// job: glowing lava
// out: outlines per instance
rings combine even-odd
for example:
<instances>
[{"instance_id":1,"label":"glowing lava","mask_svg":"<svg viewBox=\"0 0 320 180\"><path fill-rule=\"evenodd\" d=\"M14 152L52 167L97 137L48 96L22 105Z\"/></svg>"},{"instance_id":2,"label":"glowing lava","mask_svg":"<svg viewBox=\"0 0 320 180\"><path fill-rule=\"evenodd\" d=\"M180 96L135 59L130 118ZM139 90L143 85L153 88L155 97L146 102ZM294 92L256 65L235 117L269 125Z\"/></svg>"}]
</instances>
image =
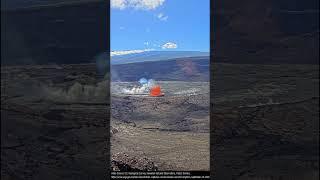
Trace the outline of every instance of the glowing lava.
<instances>
[{"instance_id":1,"label":"glowing lava","mask_svg":"<svg viewBox=\"0 0 320 180\"><path fill-rule=\"evenodd\" d=\"M161 87L158 85L154 86L150 89L150 96L157 97L165 95L161 92Z\"/></svg>"}]
</instances>

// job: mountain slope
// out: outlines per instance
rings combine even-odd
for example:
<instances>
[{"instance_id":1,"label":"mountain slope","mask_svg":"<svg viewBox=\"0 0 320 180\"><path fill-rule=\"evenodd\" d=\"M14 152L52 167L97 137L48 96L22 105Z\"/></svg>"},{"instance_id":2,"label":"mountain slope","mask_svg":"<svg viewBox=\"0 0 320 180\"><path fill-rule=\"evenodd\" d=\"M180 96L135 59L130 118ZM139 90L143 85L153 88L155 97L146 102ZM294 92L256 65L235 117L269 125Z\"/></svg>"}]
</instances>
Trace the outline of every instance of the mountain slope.
<instances>
[{"instance_id":1,"label":"mountain slope","mask_svg":"<svg viewBox=\"0 0 320 180\"><path fill-rule=\"evenodd\" d=\"M111 64L123 64L140 62L153 61L158 61L171 59L176 58L198 57L210 56L208 52L190 51L145 51L147 52L123 55L113 56L111 58Z\"/></svg>"},{"instance_id":2,"label":"mountain slope","mask_svg":"<svg viewBox=\"0 0 320 180\"><path fill-rule=\"evenodd\" d=\"M160 61L148 62L132 63L111 65L111 81L137 81L143 77L150 79L161 80L166 80L189 81L209 81L210 60L209 56L204 56L202 57L195 57L183 58L169 59Z\"/></svg>"}]
</instances>

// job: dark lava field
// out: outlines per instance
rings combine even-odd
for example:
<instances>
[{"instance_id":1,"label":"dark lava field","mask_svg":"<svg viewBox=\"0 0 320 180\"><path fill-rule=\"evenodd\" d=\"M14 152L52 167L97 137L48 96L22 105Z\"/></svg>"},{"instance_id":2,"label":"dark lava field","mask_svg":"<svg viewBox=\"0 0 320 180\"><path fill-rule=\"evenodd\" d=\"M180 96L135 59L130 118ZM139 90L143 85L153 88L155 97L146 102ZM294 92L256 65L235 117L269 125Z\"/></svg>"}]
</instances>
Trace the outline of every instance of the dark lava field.
<instances>
[{"instance_id":1,"label":"dark lava field","mask_svg":"<svg viewBox=\"0 0 320 180\"><path fill-rule=\"evenodd\" d=\"M158 97L151 97L147 95L129 95L116 93L112 93L120 90L133 83L112 83L112 86L117 86L111 94L111 127L113 130L111 141L111 154L114 156L121 152L133 157L145 156L153 162L158 170L204 170L208 171L210 162L209 131L209 124L210 120L209 113L209 82L183 82L159 81L158 83L163 89L164 96Z\"/></svg>"}]
</instances>

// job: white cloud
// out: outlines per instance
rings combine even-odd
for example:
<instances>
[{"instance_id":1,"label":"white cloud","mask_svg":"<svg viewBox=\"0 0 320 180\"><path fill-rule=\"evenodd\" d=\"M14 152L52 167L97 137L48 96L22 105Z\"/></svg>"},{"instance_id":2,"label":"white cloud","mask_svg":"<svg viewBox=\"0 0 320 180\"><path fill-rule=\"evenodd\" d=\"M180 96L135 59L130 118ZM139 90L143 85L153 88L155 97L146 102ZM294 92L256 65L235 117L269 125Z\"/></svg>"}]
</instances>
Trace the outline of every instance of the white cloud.
<instances>
[{"instance_id":1,"label":"white cloud","mask_svg":"<svg viewBox=\"0 0 320 180\"><path fill-rule=\"evenodd\" d=\"M176 49L178 47L176 43L170 42L168 42L162 45L162 49Z\"/></svg>"},{"instance_id":2,"label":"white cloud","mask_svg":"<svg viewBox=\"0 0 320 180\"><path fill-rule=\"evenodd\" d=\"M163 21L167 21L168 17L169 16L165 16L163 13L159 13L157 16L159 20Z\"/></svg>"},{"instance_id":3,"label":"white cloud","mask_svg":"<svg viewBox=\"0 0 320 180\"><path fill-rule=\"evenodd\" d=\"M109 55L113 56L124 55L130 54L134 54L141 53L154 50L155 49L143 49L141 50L131 50L117 51L111 51L111 54Z\"/></svg>"},{"instance_id":4,"label":"white cloud","mask_svg":"<svg viewBox=\"0 0 320 180\"><path fill-rule=\"evenodd\" d=\"M111 0L111 6L112 8L121 9L121 10L126 8L126 0Z\"/></svg>"},{"instance_id":5,"label":"white cloud","mask_svg":"<svg viewBox=\"0 0 320 180\"><path fill-rule=\"evenodd\" d=\"M165 0L111 0L111 7L117 9L124 10L122 9L130 8L146 10L151 10L155 9L163 4Z\"/></svg>"},{"instance_id":6,"label":"white cloud","mask_svg":"<svg viewBox=\"0 0 320 180\"><path fill-rule=\"evenodd\" d=\"M149 42L144 42L144 45L149 46Z\"/></svg>"}]
</instances>

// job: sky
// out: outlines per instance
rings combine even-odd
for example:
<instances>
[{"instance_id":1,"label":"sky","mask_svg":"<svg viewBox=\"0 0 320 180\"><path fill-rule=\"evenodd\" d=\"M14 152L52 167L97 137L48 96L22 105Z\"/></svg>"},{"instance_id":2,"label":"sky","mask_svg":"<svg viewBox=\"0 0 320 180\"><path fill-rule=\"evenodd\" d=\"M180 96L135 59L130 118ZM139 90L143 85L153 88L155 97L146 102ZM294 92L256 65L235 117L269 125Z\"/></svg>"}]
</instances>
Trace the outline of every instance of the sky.
<instances>
[{"instance_id":1,"label":"sky","mask_svg":"<svg viewBox=\"0 0 320 180\"><path fill-rule=\"evenodd\" d=\"M157 51L196 51L209 52L210 46L210 9L209 0L111 0L111 51L113 51L110 55L116 55L156 50Z\"/></svg>"}]
</instances>

